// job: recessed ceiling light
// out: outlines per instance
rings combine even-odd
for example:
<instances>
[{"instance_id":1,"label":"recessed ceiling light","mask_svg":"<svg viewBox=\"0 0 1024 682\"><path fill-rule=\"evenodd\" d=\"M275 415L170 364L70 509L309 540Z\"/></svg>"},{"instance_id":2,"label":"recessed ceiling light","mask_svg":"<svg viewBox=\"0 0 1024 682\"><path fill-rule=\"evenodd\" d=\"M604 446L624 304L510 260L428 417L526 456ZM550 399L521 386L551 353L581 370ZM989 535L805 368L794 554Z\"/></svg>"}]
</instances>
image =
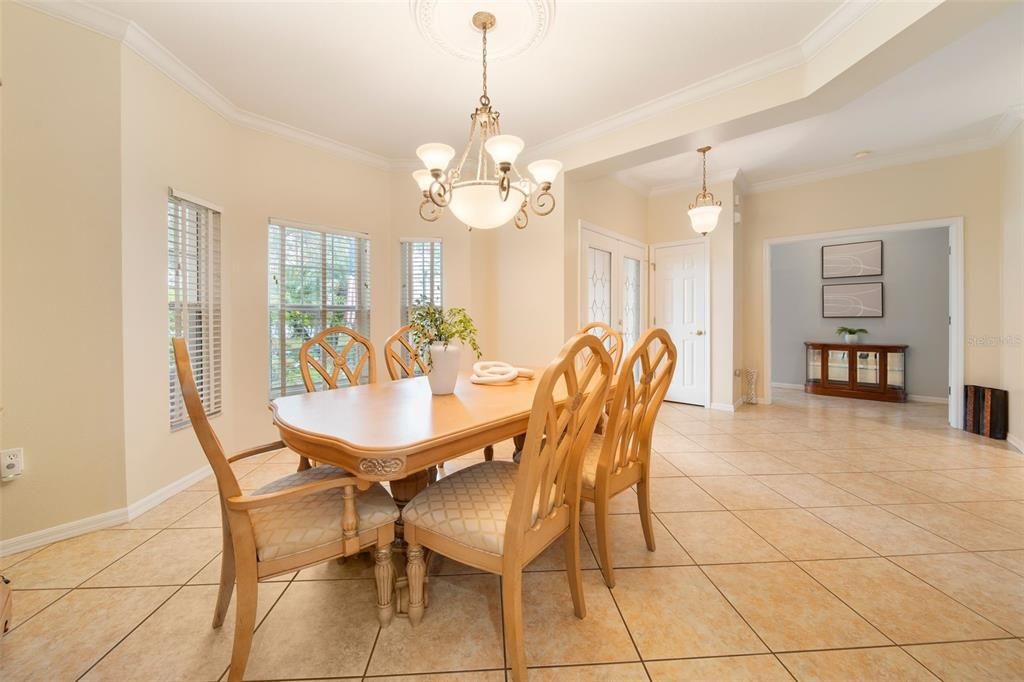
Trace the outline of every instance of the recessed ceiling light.
<instances>
[{"instance_id":1,"label":"recessed ceiling light","mask_svg":"<svg viewBox=\"0 0 1024 682\"><path fill-rule=\"evenodd\" d=\"M873 152L869 150L862 150L855 153L854 156L855 159L861 159L870 156Z\"/></svg>"}]
</instances>

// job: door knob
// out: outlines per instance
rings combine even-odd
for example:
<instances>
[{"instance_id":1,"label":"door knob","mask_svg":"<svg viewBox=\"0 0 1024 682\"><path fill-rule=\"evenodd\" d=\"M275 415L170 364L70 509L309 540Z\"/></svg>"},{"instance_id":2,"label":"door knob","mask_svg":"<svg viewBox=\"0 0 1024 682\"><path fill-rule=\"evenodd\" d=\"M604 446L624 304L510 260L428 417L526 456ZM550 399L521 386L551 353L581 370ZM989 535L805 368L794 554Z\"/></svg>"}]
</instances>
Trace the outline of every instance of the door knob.
<instances>
[{"instance_id":1,"label":"door knob","mask_svg":"<svg viewBox=\"0 0 1024 682\"><path fill-rule=\"evenodd\" d=\"M702 330L697 330L695 333L695 335L700 336L704 335L704 331Z\"/></svg>"}]
</instances>

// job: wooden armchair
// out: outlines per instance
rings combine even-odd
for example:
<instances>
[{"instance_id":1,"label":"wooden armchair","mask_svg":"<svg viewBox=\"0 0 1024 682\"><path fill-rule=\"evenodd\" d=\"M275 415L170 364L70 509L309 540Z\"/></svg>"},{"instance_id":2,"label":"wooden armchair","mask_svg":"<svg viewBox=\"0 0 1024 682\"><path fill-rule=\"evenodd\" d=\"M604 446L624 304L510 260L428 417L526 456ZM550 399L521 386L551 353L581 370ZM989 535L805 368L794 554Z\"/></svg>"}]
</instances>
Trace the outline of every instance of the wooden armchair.
<instances>
[{"instance_id":1,"label":"wooden armchair","mask_svg":"<svg viewBox=\"0 0 1024 682\"><path fill-rule=\"evenodd\" d=\"M480 463L454 473L416 495L403 510L409 589L409 617L414 626L422 620L424 608L424 547L480 569L502 576L503 615L514 680L526 680L526 658L523 641L522 598L522 572L524 567L561 536L565 535L567 574L576 617L586 617L579 554L579 523L582 456L605 402L613 372L611 357L594 335L579 335L570 340L538 381L521 462L495 461ZM579 362L580 353L588 353L588 361Z\"/></svg>"},{"instance_id":2,"label":"wooden armchair","mask_svg":"<svg viewBox=\"0 0 1024 682\"><path fill-rule=\"evenodd\" d=\"M409 335L413 328L410 324L398 329L386 342L384 351L385 363L391 380L398 380L408 378L419 374L424 375L429 372L429 366L409 339ZM487 462L493 460L494 452L493 445L489 445L484 448L484 457ZM437 468L443 468L442 464Z\"/></svg>"},{"instance_id":3,"label":"wooden armchair","mask_svg":"<svg viewBox=\"0 0 1024 682\"><path fill-rule=\"evenodd\" d=\"M372 342L355 330L340 325L325 329L308 340L301 346L299 354L300 369L307 392L336 389L348 385L358 385L365 372L366 383L376 383L376 360ZM301 454L299 460L299 471L310 468L310 460Z\"/></svg>"},{"instance_id":4,"label":"wooden armchair","mask_svg":"<svg viewBox=\"0 0 1024 682\"><path fill-rule=\"evenodd\" d=\"M651 442L655 420L674 373L677 356L677 351L667 331L661 328L651 328L645 332L628 354L617 375L604 434L594 434L585 454L582 470L582 498L595 503L598 556L606 585L613 588L615 583L608 538L608 505L611 498L636 484L643 532L649 552L655 550L650 503L650 464Z\"/></svg>"},{"instance_id":5,"label":"wooden armchair","mask_svg":"<svg viewBox=\"0 0 1024 682\"><path fill-rule=\"evenodd\" d=\"M215 474L221 502L223 537L220 585L212 626L221 627L232 596L233 587L237 587L236 625L228 681L242 680L251 647L257 611L257 583L263 580L374 547L378 615L382 626L390 623L393 613L394 571L390 556L399 512L392 498L380 484L362 481L335 467L324 466L303 470L268 484L252 493L243 495L230 464L238 460L285 447L280 441L242 451L228 458L205 413L195 385L186 343L182 338L172 339L176 366L184 402L196 435Z\"/></svg>"}]
</instances>

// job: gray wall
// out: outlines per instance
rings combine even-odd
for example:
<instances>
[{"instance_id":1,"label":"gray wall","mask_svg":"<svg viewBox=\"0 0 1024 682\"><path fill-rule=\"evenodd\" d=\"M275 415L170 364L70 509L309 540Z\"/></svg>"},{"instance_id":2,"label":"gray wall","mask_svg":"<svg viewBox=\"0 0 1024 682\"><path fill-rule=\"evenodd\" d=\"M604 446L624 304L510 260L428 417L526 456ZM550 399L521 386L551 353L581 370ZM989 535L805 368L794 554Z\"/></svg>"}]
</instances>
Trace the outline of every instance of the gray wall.
<instances>
[{"instance_id":1,"label":"gray wall","mask_svg":"<svg viewBox=\"0 0 1024 682\"><path fill-rule=\"evenodd\" d=\"M945 227L930 229L858 235L854 238L800 241L771 246L772 382L803 385L805 378L804 341L837 341L834 331L839 325L867 328L870 333L861 337L861 343L907 344L907 389L910 394L946 398L948 381L948 231ZM883 275L877 278L867 277L821 280L820 249L822 245L873 239L883 240ZM867 282L884 281L884 318L821 318L821 284Z\"/></svg>"}]
</instances>

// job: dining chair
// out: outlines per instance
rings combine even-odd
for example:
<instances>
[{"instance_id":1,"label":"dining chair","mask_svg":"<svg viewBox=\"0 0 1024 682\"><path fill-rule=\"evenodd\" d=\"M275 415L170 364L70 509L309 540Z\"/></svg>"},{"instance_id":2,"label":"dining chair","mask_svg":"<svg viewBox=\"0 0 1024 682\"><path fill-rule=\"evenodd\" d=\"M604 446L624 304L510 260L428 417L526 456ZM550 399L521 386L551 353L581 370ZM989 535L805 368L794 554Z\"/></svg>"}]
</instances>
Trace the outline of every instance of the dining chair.
<instances>
[{"instance_id":1,"label":"dining chair","mask_svg":"<svg viewBox=\"0 0 1024 682\"><path fill-rule=\"evenodd\" d=\"M614 365L614 371L618 371L622 358L624 346L623 337L620 332L604 322L596 321L592 321L578 330L577 334L591 334L598 338L608 351L612 358Z\"/></svg>"},{"instance_id":2,"label":"dining chair","mask_svg":"<svg viewBox=\"0 0 1024 682\"><path fill-rule=\"evenodd\" d=\"M386 367L391 379L396 380L408 378L416 375L417 371L422 375L429 373L429 367L409 338L414 327L410 324L402 327L389 337L385 344L384 354ZM484 461L493 461L494 453L493 445L489 445L484 448ZM438 469L443 468L443 464L439 464Z\"/></svg>"},{"instance_id":3,"label":"dining chair","mask_svg":"<svg viewBox=\"0 0 1024 682\"><path fill-rule=\"evenodd\" d=\"M172 339L176 368L184 402L195 432L215 476L221 503L223 543L219 589L212 625L216 629L222 625L231 600L233 587L237 588L236 621L228 681L241 681L251 648L257 610L258 582L333 559L350 556L369 549L374 549L378 617L382 627L389 624L393 616L394 569L390 558L399 511L389 493L379 484L353 478L342 469L324 465L291 474L243 495L230 463L285 447L281 441L255 447L227 457L206 415L195 384L185 339Z\"/></svg>"},{"instance_id":4,"label":"dining chair","mask_svg":"<svg viewBox=\"0 0 1024 682\"><path fill-rule=\"evenodd\" d=\"M651 441L656 418L673 376L677 357L676 348L665 328L651 328L646 331L630 351L619 369L608 408L608 420L603 434L594 433L585 452L582 470L582 498L595 504L599 562L606 585L611 588L615 583L608 536L609 500L636 484L642 528L648 551L656 551L650 500Z\"/></svg>"},{"instance_id":5,"label":"dining chair","mask_svg":"<svg viewBox=\"0 0 1024 682\"><path fill-rule=\"evenodd\" d=\"M366 383L376 383L376 362L374 349L371 341L353 329L342 326L333 326L325 329L303 343L299 352L299 361L302 378L307 392L315 392L321 389L334 389L347 385L358 385L365 374ZM310 469L310 459L300 454L298 471ZM316 370L315 376L310 370Z\"/></svg>"},{"instance_id":6,"label":"dining chair","mask_svg":"<svg viewBox=\"0 0 1024 682\"><path fill-rule=\"evenodd\" d=\"M409 616L412 626L421 622L424 610L425 548L477 568L501 576L504 631L512 658L513 678L518 681L526 680L526 659L523 638L522 599L522 574L524 567L561 536L565 535L565 557L571 597L577 618L586 617L579 552L579 523L582 456L604 403L613 372L611 357L594 335L577 335L568 341L537 382L521 464L498 460L480 463L454 473L416 495L403 510L409 591ZM582 352L588 354L587 362L578 362Z\"/></svg>"}]
</instances>

